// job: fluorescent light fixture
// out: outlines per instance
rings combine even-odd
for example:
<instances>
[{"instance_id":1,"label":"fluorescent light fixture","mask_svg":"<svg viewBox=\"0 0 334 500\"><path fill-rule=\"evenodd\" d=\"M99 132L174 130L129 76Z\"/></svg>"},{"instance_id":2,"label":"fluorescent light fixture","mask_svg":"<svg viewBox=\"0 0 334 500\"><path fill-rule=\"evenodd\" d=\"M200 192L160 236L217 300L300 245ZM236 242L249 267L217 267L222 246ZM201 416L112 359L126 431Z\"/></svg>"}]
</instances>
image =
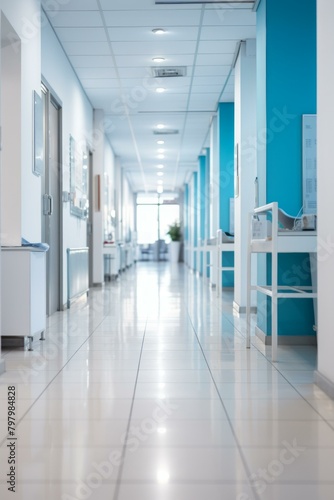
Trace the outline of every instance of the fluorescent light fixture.
<instances>
[{"instance_id":1,"label":"fluorescent light fixture","mask_svg":"<svg viewBox=\"0 0 334 500\"><path fill-rule=\"evenodd\" d=\"M165 33L165 30L162 28L156 28L152 30L153 33L157 35L160 35Z\"/></svg>"},{"instance_id":2,"label":"fluorescent light fixture","mask_svg":"<svg viewBox=\"0 0 334 500\"><path fill-rule=\"evenodd\" d=\"M156 57L152 58L152 61L157 63L161 63L165 61L165 58L161 57Z\"/></svg>"},{"instance_id":3,"label":"fluorescent light fixture","mask_svg":"<svg viewBox=\"0 0 334 500\"><path fill-rule=\"evenodd\" d=\"M159 87L157 88L156 89L156 93L163 93L167 90L165 88Z\"/></svg>"},{"instance_id":4,"label":"fluorescent light fixture","mask_svg":"<svg viewBox=\"0 0 334 500\"><path fill-rule=\"evenodd\" d=\"M158 124L157 127L157 129L161 130L164 129L165 126L162 124Z\"/></svg>"}]
</instances>

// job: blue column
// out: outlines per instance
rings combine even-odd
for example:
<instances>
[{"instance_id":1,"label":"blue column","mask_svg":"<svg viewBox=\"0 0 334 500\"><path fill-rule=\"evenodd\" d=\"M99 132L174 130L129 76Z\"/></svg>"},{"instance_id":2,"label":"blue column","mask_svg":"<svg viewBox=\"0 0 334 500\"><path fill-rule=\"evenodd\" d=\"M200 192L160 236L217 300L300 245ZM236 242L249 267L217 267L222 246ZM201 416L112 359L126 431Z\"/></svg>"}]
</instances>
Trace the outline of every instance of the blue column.
<instances>
[{"instance_id":1,"label":"blue column","mask_svg":"<svg viewBox=\"0 0 334 500\"><path fill-rule=\"evenodd\" d=\"M189 257L188 252L186 248L188 246L189 240L189 188L188 184L184 184L184 220L183 222L184 226L183 231L184 247L184 260L187 265L189 265Z\"/></svg>"},{"instance_id":2,"label":"blue column","mask_svg":"<svg viewBox=\"0 0 334 500\"><path fill-rule=\"evenodd\" d=\"M206 168L206 156L200 155L198 161L198 178L199 184L198 188L199 212L199 239L205 240L206 236L205 232L207 204L207 200L206 191L207 187ZM201 253L200 260L200 266L199 273L203 276L203 253Z\"/></svg>"},{"instance_id":3,"label":"blue column","mask_svg":"<svg viewBox=\"0 0 334 500\"><path fill-rule=\"evenodd\" d=\"M193 201L192 212L193 224L192 222L193 232L192 240L195 248L198 244L198 173L194 171L193 178ZM198 252L194 251L193 260L194 264L193 268L196 272L197 270L197 253Z\"/></svg>"},{"instance_id":4,"label":"blue column","mask_svg":"<svg viewBox=\"0 0 334 500\"><path fill-rule=\"evenodd\" d=\"M297 215L302 206L302 114L316 114L316 0L279 0L262 0L257 11L257 109L258 131L257 136L258 168L260 204L277 201L280 207L292 215ZM282 335L305 336L314 336L313 328L314 320L312 300L289 300L279 300L278 333ZM310 285L309 259L308 254L297 256L284 254L279 257L279 284L293 284ZM270 335L270 300L258 295L258 326L266 335ZM270 258L267 258L267 275L269 275Z\"/></svg>"},{"instance_id":5,"label":"blue column","mask_svg":"<svg viewBox=\"0 0 334 500\"><path fill-rule=\"evenodd\" d=\"M234 198L234 103L220 103L218 109L218 141L220 168L219 189L220 202L219 227L224 231L229 231L230 209L230 198ZM233 272L223 273L222 286L234 287L234 277ZM224 252L223 257L223 263L227 266L233 266L234 256L233 252Z\"/></svg>"},{"instance_id":6,"label":"blue column","mask_svg":"<svg viewBox=\"0 0 334 500\"><path fill-rule=\"evenodd\" d=\"M206 161L206 183L205 194L206 198L205 205L206 209L205 218L205 229L204 236L207 240L210 236L210 229L211 225L210 216L210 182L211 184L210 175L210 165L211 157L210 148L206 148L205 163ZM206 269L206 273L204 269L204 273L208 279L210 277L210 266L209 268L210 260L208 253L204 260Z\"/></svg>"}]
</instances>

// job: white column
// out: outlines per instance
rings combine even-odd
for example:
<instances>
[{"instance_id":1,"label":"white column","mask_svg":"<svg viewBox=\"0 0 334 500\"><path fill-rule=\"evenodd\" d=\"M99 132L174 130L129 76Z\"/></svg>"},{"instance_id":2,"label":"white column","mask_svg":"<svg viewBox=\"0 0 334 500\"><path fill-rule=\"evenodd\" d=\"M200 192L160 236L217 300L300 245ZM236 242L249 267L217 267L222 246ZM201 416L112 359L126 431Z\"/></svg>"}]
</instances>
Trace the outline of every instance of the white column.
<instances>
[{"instance_id":1,"label":"white column","mask_svg":"<svg viewBox=\"0 0 334 500\"><path fill-rule=\"evenodd\" d=\"M334 206L333 188L334 184L334 171L331 164L333 155L333 133L334 94L332 90L334 85L334 62L330 55L334 49L333 19L334 15L334 4L332 0L317 0L317 116L317 135L318 151L317 155L318 181L318 371L315 376L318 384L334 397L334 365L333 361L334 345L333 318L332 313L334 301L334 226L333 222Z\"/></svg>"},{"instance_id":2,"label":"white column","mask_svg":"<svg viewBox=\"0 0 334 500\"><path fill-rule=\"evenodd\" d=\"M218 143L218 123L217 116L213 116L210 132L210 238L216 237L217 231L219 228L219 216L220 202L219 204L220 170L219 152ZM213 287L216 285L217 269L217 260L212 253L210 262L211 266L210 271L210 283Z\"/></svg>"},{"instance_id":3,"label":"white column","mask_svg":"<svg viewBox=\"0 0 334 500\"><path fill-rule=\"evenodd\" d=\"M1 50L0 53L0 129L2 132L2 124L1 103L1 95L2 97L1 88L2 83L1 58ZM5 370L5 363L1 355L1 342L0 345L0 374L4 372ZM1 246L0 248L0 283L1 281ZM0 173L1 171L1 164L2 158L1 147L0 149ZM1 233L1 204L0 206L0 235ZM0 291L0 319L1 317L1 289ZM1 38L2 31L1 28L1 18L0 20L0 40ZM0 177L0 193L1 191L1 175ZM0 334L1 336L1 332L0 330ZM0 14L1 16L1 11Z\"/></svg>"},{"instance_id":4,"label":"white column","mask_svg":"<svg viewBox=\"0 0 334 500\"><path fill-rule=\"evenodd\" d=\"M21 199L22 194L21 183L22 178L21 171L21 116L22 112L21 105L21 43L17 36L17 44L14 51L13 44L5 44L1 49L1 114L2 132L1 136L2 148L1 193L1 244L4 246L21 246L22 226ZM1 22L2 36L5 38L6 33L15 33L13 29L2 13L1 15Z\"/></svg>"},{"instance_id":5,"label":"white column","mask_svg":"<svg viewBox=\"0 0 334 500\"><path fill-rule=\"evenodd\" d=\"M104 197L104 143L105 139L104 132L104 110L94 110L94 144L93 167L93 191L92 195L93 227L93 285L102 285L104 281L103 241L104 235L103 205Z\"/></svg>"},{"instance_id":6,"label":"white column","mask_svg":"<svg viewBox=\"0 0 334 500\"><path fill-rule=\"evenodd\" d=\"M256 125L256 49L255 40L251 39L241 43L240 51L235 68L235 147L238 152L238 165L239 181L238 186L239 196L235 198L235 266L234 278L235 282L234 297L234 308L239 312L245 312L246 308L247 292L246 288L247 264L248 213L254 209L255 199L254 181L257 174L256 161L256 149L252 145L257 134ZM256 270L253 266L252 276L256 276Z\"/></svg>"}]
</instances>

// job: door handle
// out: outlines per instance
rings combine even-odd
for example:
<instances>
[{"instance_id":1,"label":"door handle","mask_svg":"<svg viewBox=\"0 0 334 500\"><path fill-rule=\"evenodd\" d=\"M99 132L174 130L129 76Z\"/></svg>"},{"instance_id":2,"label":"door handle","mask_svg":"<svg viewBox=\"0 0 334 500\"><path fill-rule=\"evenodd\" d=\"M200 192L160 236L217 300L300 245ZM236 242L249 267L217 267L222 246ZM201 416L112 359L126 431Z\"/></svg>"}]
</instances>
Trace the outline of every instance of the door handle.
<instances>
[{"instance_id":1,"label":"door handle","mask_svg":"<svg viewBox=\"0 0 334 500\"><path fill-rule=\"evenodd\" d=\"M53 211L53 198L51 195L45 194L43 196L43 215L52 215Z\"/></svg>"},{"instance_id":2,"label":"door handle","mask_svg":"<svg viewBox=\"0 0 334 500\"><path fill-rule=\"evenodd\" d=\"M52 215L53 213L53 198L50 194L49 196L49 215Z\"/></svg>"}]
</instances>

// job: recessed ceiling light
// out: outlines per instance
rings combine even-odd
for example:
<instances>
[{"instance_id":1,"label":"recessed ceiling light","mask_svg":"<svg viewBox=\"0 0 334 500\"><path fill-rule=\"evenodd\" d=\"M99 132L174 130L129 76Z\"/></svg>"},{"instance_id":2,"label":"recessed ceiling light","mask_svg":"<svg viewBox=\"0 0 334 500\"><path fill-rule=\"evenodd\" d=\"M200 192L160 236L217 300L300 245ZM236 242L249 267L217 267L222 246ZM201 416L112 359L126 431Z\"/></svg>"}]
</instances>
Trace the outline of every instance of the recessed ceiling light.
<instances>
[{"instance_id":1,"label":"recessed ceiling light","mask_svg":"<svg viewBox=\"0 0 334 500\"><path fill-rule=\"evenodd\" d=\"M165 61L165 58L161 57L154 57L156 58L152 58L152 61L157 63L161 63Z\"/></svg>"},{"instance_id":2,"label":"recessed ceiling light","mask_svg":"<svg viewBox=\"0 0 334 500\"><path fill-rule=\"evenodd\" d=\"M160 35L165 33L165 30L161 28L156 28L152 30L153 33L159 35Z\"/></svg>"},{"instance_id":3,"label":"recessed ceiling light","mask_svg":"<svg viewBox=\"0 0 334 500\"><path fill-rule=\"evenodd\" d=\"M165 174L162 172L157 172L157 176L162 176Z\"/></svg>"},{"instance_id":4,"label":"recessed ceiling light","mask_svg":"<svg viewBox=\"0 0 334 500\"><path fill-rule=\"evenodd\" d=\"M166 89L161 87L157 87L159 88L156 88L156 92L158 93L162 93L165 92Z\"/></svg>"},{"instance_id":5,"label":"recessed ceiling light","mask_svg":"<svg viewBox=\"0 0 334 500\"><path fill-rule=\"evenodd\" d=\"M162 145L166 142L163 140L159 140L158 139L157 144Z\"/></svg>"},{"instance_id":6,"label":"recessed ceiling light","mask_svg":"<svg viewBox=\"0 0 334 500\"><path fill-rule=\"evenodd\" d=\"M164 153L164 149L160 148L158 149L158 153Z\"/></svg>"},{"instance_id":7,"label":"recessed ceiling light","mask_svg":"<svg viewBox=\"0 0 334 500\"><path fill-rule=\"evenodd\" d=\"M161 130L162 129L165 127L163 124L158 124L157 127L157 129Z\"/></svg>"},{"instance_id":8,"label":"recessed ceiling light","mask_svg":"<svg viewBox=\"0 0 334 500\"><path fill-rule=\"evenodd\" d=\"M159 164L158 166L157 164L157 168L161 169L165 167L164 166L163 164Z\"/></svg>"},{"instance_id":9,"label":"recessed ceiling light","mask_svg":"<svg viewBox=\"0 0 334 500\"><path fill-rule=\"evenodd\" d=\"M163 159L166 157L162 154L160 154L156 157L158 157L158 159Z\"/></svg>"}]
</instances>

